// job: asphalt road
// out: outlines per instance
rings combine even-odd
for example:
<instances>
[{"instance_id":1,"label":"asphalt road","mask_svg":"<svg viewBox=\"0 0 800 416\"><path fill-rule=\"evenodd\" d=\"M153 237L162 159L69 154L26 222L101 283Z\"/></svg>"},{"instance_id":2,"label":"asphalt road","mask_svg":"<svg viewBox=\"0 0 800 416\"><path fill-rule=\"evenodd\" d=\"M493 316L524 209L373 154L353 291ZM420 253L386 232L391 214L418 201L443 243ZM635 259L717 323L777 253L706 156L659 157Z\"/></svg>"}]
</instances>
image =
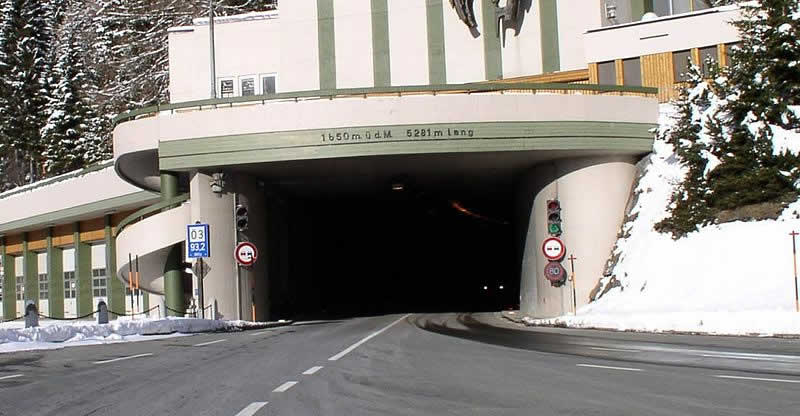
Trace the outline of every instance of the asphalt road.
<instances>
[{"instance_id":1,"label":"asphalt road","mask_svg":"<svg viewBox=\"0 0 800 416\"><path fill-rule=\"evenodd\" d=\"M445 415L791 415L800 413L800 342L794 340L654 335L519 327L492 314L414 314L302 323L272 330L197 335L141 342L0 355L0 415Z\"/></svg>"}]
</instances>

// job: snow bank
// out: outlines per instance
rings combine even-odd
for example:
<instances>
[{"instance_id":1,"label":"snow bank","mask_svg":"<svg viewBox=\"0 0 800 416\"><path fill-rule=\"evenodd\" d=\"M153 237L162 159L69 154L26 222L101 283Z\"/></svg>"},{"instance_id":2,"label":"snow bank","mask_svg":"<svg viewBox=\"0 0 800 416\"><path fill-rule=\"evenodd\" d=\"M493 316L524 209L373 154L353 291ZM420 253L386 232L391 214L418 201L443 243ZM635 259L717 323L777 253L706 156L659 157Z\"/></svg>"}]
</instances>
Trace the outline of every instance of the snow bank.
<instances>
[{"instance_id":1,"label":"snow bank","mask_svg":"<svg viewBox=\"0 0 800 416\"><path fill-rule=\"evenodd\" d=\"M203 332L224 331L236 331L247 329L265 328L290 324L292 321L260 322L209 320L190 318L171 318L119 319L103 325L88 321L78 321L66 323L62 321L44 321L41 326L33 328L24 328L23 322L11 322L0 325L0 353L27 350L60 348L70 346L100 344L135 341L165 337Z\"/></svg>"},{"instance_id":2,"label":"snow bank","mask_svg":"<svg viewBox=\"0 0 800 416\"><path fill-rule=\"evenodd\" d=\"M621 256L613 272L621 286L612 289L598 300L579 309L577 316L565 316L553 319L527 320L532 324L561 325L576 327L612 328L622 330L702 332L718 334L800 334L800 313L795 312L795 285L793 274L791 230L800 231L800 200L791 204L778 219L754 222L736 222L707 226L675 242L670 235L656 232L652 227L668 215L667 210L672 192L684 177L685 171L679 164L671 145L657 139L651 162L637 188L641 193L632 213L636 218L625 226L625 234L630 236L619 240L615 253ZM668 127L675 110L671 105L662 105L661 129Z\"/></svg>"}]
</instances>

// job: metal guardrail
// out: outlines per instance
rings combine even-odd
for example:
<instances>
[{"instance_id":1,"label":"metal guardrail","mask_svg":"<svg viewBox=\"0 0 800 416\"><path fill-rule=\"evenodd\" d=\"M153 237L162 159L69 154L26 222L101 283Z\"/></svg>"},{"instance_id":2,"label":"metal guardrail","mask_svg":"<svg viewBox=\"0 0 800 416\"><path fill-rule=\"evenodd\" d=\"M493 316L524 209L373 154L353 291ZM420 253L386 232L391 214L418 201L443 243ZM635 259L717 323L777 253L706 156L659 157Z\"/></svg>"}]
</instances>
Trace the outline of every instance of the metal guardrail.
<instances>
[{"instance_id":1,"label":"metal guardrail","mask_svg":"<svg viewBox=\"0 0 800 416\"><path fill-rule=\"evenodd\" d=\"M190 199L190 195L187 193L176 197L169 200L160 202L141 209L131 214L122 220L117 226L114 236L118 236L126 227L138 222L151 215L173 206L174 205L178 205Z\"/></svg>"},{"instance_id":2,"label":"metal guardrail","mask_svg":"<svg viewBox=\"0 0 800 416\"><path fill-rule=\"evenodd\" d=\"M351 97L362 97L391 95L448 94L467 94L512 91L529 91L534 94L539 91L585 92L598 94L611 93L652 96L658 95L658 88L646 87L610 85L555 83L529 83L493 82L491 83L476 83L449 85L430 85L322 90L291 92L264 95L200 100L169 104L162 104L129 111L121 114L113 119L115 125L136 119L141 116L152 116L164 111L173 111L185 109L215 109L221 107L231 107L235 104L252 103L252 104L291 100L296 101L303 99L329 99Z\"/></svg>"}]
</instances>

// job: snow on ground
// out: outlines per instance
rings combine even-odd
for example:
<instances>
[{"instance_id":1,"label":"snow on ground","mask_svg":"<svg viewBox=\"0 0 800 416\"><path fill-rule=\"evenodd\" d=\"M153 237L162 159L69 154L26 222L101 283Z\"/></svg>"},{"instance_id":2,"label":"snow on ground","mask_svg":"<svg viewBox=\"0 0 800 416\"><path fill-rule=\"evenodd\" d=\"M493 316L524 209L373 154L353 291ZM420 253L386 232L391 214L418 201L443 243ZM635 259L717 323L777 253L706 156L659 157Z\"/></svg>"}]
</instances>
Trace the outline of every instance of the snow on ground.
<instances>
[{"instance_id":1,"label":"snow on ground","mask_svg":"<svg viewBox=\"0 0 800 416\"><path fill-rule=\"evenodd\" d=\"M631 236L620 240L616 251L623 254L613 272L621 284L596 301L580 308L576 316L569 315L551 319L527 319L529 324L561 325L625 330L698 332L739 335L754 334L800 334L800 313L795 311L795 286L793 270L791 230L800 231L800 200L791 204L778 219L754 222L735 222L709 226L676 241L669 235L654 231L653 226L667 215L667 207L673 190L685 173L674 156L672 146L657 139L652 161L638 187L641 194L633 212L639 216L625 227ZM665 126L675 108L663 104L661 126Z\"/></svg>"},{"instance_id":2,"label":"snow on ground","mask_svg":"<svg viewBox=\"0 0 800 416\"><path fill-rule=\"evenodd\" d=\"M28 350L55 349L71 346L90 345L149 340L168 337L183 336L194 333L218 331L236 331L246 329L263 328L289 324L289 321L269 322L256 322L213 320L190 318L171 318L126 319L122 318L103 325L90 321L76 321L72 322L56 321L41 321L39 327L31 328L24 328L24 322L17 321L0 324L0 353Z\"/></svg>"}]
</instances>

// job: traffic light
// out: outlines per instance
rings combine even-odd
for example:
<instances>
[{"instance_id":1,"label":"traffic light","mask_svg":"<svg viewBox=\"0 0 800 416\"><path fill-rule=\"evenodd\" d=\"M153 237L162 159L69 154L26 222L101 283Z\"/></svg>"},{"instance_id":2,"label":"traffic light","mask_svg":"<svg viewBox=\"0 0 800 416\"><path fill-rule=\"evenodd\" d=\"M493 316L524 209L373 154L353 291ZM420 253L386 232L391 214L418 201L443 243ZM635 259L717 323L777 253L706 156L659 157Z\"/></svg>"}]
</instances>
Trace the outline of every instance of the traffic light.
<instances>
[{"instance_id":1,"label":"traffic light","mask_svg":"<svg viewBox=\"0 0 800 416\"><path fill-rule=\"evenodd\" d=\"M235 214L236 228L240 232L247 230L249 222L248 213L248 208L242 204L238 204L235 210Z\"/></svg>"},{"instance_id":2,"label":"traffic light","mask_svg":"<svg viewBox=\"0 0 800 416\"><path fill-rule=\"evenodd\" d=\"M547 200L547 224L548 233L552 236L559 236L563 233L562 227L561 212L561 208L559 200Z\"/></svg>"}]
</instances>

